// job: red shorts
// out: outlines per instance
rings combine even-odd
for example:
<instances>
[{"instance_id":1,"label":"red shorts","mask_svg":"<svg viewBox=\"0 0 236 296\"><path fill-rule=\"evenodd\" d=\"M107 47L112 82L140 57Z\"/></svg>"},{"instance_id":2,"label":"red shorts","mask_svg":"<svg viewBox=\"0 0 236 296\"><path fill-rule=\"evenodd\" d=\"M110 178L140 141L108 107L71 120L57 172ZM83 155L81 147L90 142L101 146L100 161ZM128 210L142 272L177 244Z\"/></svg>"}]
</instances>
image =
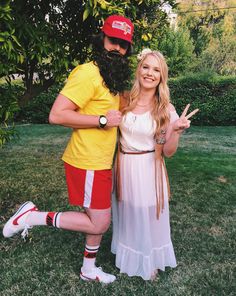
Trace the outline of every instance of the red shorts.
<instances>
[{"instance_id":1,"label":"red shorts","mask_svg":"<svg viewBox=\"0 0 236 296\"><path fill-rule=\"evenodd\" d=\"M69 205L75 205L93 209L106 209L111 207L112 176L112 169L102 170L86 170L77 168L68 164L69 163L64 163L69 199Z\"/></svg>"}]
</instances>

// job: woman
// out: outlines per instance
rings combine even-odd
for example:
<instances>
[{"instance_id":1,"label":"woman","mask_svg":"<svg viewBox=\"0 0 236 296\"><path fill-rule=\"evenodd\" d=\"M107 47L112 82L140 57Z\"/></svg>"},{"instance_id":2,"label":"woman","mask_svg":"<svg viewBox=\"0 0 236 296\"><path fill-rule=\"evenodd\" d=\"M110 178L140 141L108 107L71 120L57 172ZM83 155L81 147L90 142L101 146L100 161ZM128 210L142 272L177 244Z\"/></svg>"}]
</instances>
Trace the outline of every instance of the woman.
<instances>
[{"instance_id":1,"label":"woman","mask_svg":"<svg viewBox=\"0 0 236 296\"><path fill-rule=\"evenodd\" d=\"M122 107L123 117L120 127L120 145L118 159L118 198L113 204L113 227L112 252L116 254L116 265L122 273L126 273L130 276L140 276L145 280L154 279L158 269L163 270L168 266L172 268L176 267L176 260L170 236L169 209L168 203L169 195L168 179L164 162L163 156L170 157L177 151L179 138L183 131L190 127L190 117L196 113L197 109L187 115L188 104L180 117L176 113L174 106L170 103L169 90L167 85L168 69L164 58L160 52L146 49L138 57L139 61L136 72L135 82L127 99L123 99Z\"/></svg>"}]
</instances>

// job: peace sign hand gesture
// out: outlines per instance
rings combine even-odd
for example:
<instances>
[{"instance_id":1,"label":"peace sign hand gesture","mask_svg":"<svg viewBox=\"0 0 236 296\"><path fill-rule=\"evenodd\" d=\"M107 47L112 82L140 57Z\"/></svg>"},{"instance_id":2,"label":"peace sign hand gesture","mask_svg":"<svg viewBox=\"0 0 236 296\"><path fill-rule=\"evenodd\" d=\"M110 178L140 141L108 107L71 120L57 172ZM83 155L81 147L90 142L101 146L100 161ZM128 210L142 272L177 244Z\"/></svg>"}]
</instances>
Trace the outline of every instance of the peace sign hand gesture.
<instances>
[{"instance_id":1,"label":"peace sign hand gesture","mask_svg":"<svg viewBox=\"0 0 236 296\"><path fill-rule=\"evenodd\" d=\"M173 130L178 133L180 134L181 133L186 129L190 127L191 120L190 122L189 118L190 118L200 110L198 109L196 109L187 115L188 110L190 106L190 104L188 104L185 108L179 119L176 120L173 124Z\"/></svg>"}]
</instances>

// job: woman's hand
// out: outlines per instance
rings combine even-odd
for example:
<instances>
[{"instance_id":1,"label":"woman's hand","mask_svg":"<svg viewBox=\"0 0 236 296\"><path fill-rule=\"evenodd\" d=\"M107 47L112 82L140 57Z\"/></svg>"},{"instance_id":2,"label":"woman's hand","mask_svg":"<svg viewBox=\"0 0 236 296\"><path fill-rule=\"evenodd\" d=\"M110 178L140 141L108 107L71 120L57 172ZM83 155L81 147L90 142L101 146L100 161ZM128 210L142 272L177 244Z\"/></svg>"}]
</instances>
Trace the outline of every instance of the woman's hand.
<instances>
[{"instance_id":1,"label":"woman's hand","mask_svg":"<svg viewBox=\"0 0 236 296\"><path fill-rule=\"evenodd\" d=\"M179 119L178 119L174 122L172 128L173 126L173 131L174 131L180 134L186 129L190 127L191 120L190 122L189 118L190 118L194 115L200 110L198 109L196 109L187 115L188 110L190 106L190 104L188 104L185 108Z\"/></svg>"}]
</instances>

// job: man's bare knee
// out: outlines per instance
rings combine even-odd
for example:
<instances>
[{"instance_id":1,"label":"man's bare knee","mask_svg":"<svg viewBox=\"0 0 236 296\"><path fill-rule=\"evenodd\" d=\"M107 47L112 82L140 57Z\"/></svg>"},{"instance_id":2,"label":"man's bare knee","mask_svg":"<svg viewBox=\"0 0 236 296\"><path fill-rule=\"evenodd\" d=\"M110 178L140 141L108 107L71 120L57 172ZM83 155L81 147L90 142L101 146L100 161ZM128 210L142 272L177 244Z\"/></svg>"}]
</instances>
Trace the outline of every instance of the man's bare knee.
<instances>
[{"instance_id":1,"label":"man's bare knee","mask_svg":"<svg viewBox=\"0 0 236 296\"><path fill-rule=\"evenodd\" d=\"M93 234L101 234L105 233L108 229L110 225L111 220L110 209L104 210L98 211L100 210L92 210L90 209L86 211L91 220L91 221L93 224L94 225Z\"/></svg>"},{"instance_id":2,"label":"man's bare knee","mask_svg":"<svg viewBox=\"0 0 236 296\"><path fill-rule=\"evenodd\" d=\"M99 225L97 225L98 230L98 234L102 234L106 232L108 229L110 225L110 218L105 220Z\"/></svg>"}]
</instances>

